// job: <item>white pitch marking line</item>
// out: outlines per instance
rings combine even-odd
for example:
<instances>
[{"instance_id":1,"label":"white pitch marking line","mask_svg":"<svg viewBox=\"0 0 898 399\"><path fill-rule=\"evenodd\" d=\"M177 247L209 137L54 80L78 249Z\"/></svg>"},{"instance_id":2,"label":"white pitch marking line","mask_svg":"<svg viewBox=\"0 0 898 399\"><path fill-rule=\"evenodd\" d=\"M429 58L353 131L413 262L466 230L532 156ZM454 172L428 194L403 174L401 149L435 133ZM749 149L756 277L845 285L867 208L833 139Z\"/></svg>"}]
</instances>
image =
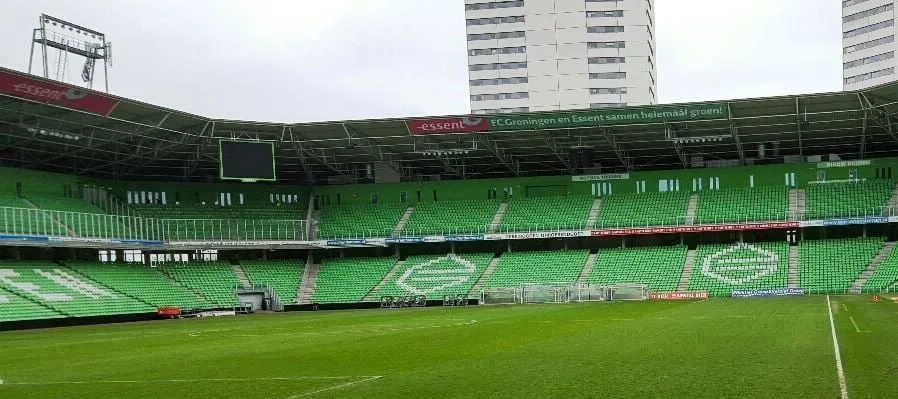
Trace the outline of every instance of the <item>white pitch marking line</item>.
<instances>
[{"instance_id":1,"label":"white pitch marking line","mask_svg":"<svg viewBox=\"0 0 898 399\"><path fill-rule=\"evenodd\" d=\"M858 333L863 333L870 332L865 330L860 330L857 324L851 315L850 317L849 317L854 327Z\"/></svg>"},{"instance_id":2,"label":"white pitch marking line","mask_svg":"<svg viewBox=\"0 0 898 399\"><path fill-rule=\"evenodd\" d=\"M834 351L836 362L836 366L840 389L842 399L848 399L848 391L843 366L840 353L840 350L833 317L832 306L829 295L826 296L828 312Z\"/></svg>"},{"instance_id":3,"label":"white pitch marking line","mask_svg":"<svg viewBox=\"0 0 898 399\"><path fill-rule=\"evenodd\" d=\"M337 385L299 394L288 397L287 399L294 399L332 390L343 388L354 385L378 379L384 376L371 376L366 378L359 380Z\"/></svg>"},{"instance_id":4,"label":"white pitch marking line","mask_svg":"<svg viewBox=\"0 0 898 399\"><path fill-rule=\"evenodd\" d=\"M5 382L4 385L66 385L95 384L126 384L149 383L182 382L238 382L261 381L290 381L312 379L322 379L379 378L383 376L301 376L299 377L270 377L248 378L217 378L195 379L169 379L147 380L109 380L87 381L60 381L38 382Z\"/></svg>"},{"instance_id":5,"label":"white pitch marking line","mask_svg":"<svg viewBox=\"0 0 898 399\"><path fill-rule=\"evenodd\" d=\"M848 309L845 303L840 304L842 305L843 309L847 312L848 312Z\"/></svg>"}]
</instances>

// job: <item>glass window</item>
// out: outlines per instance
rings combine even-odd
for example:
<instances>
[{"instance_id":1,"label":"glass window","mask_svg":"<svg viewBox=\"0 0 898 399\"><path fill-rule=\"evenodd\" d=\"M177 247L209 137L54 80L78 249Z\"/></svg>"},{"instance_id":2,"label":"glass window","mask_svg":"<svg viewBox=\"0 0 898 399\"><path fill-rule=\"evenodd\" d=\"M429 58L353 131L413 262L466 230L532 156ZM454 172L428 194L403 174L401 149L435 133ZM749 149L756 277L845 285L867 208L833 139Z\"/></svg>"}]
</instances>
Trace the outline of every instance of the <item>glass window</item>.
<instances>
[{"instance_id":1,"label":"glass window","mask_svg":"<svg viewBox=\"0 0 898 399\"><path fill-rule=\"evenodd\" d=\"M613 48L625 48L626 46L625 41L614 41L610 42L587 42L587 49Z\"/></svg>"},{"instance_id":2,"label":"glass window","mask_svg":"<svg viewBox=\"0 0 898 399\"><path fill-rule=\"evenodd\" d=\"M893 43L895 39L894 35L890 35L885 37L865 42L850 46L844 48L843 53L850 53L878 46L889 43Z\"/></svg>"},{"instance_id":3,"label":"glass window","mask_svg":"<svg viewBox=\"0 0 898 399\"><path fill-rule=\"evenodd\" d=\"M587 59L589 64L608 64L625 63L625 57L591 57Z\"/></svg>"},{"instance_id":4,"label":"glass window","mask_svg":"<svg viewBox=\"0 0 898 399\"><path fill-rule=\"evenodd\" d=\"M847 38L871 32L881 29L894 26L894 19L890 19L885 21L866 26L859 28L847 31L843 33L843 38Z\"/></svg>"},{"instance_id":5,"label":"glass window","mask_svg":"<svg viewBox=\"0 0 898 399\"><path fill-rule=\"evenodd\" d=\"M604 73L589 73L589 79L625 79L627 76L626 72L608 72Z\"/></svg>"},{"instance_id":6,"label":"glass window","mask_svg":"<svg viewBox=\"0 0 898 399\"><path fill-rule=\"evenodd\" d=\"M587 33L609 33L624 32L624 26L594 26L592 27L587 27Z\"/></svg>"},{"instance_id":7,"label":"glass window","mask_svg":"<svg viewBox=\"0 0 898 399\"><path fill-rule=\"evenodd\" d=\"M847 23L868 17L885 12L893 10L893 4L887 4L882 6L881 6L870 9L853 14L843 17L843 23Z\"/></svg>"},{"instance_id":8,"label":"glass window","mask_svg":"<svg viewBox=\"0 0 898 399\"><path fill-rule=\"evenodd\" d=\"M875 78L894 74L894 68L887 68L885 69L879 70L846 78L844 80L844 84L850 84Z\"/></svg>"},{"instance_id":9,"label":"glass window","mask_svg":"<svg viewBox=\"0 0 898 399\"><path fill-rule=\"evenodd\" d=\"M843 66L844 69L848 69L856 67L863 65L870 64L894 58L894 51L868 57L844 63Z\"/></svg>"},{"instance_id":10,"label":"glass window","mask_svg":"<svg viewBox=\"0 0 898 399\"><path fill-rule=\"evenodd\" d=\"M627 88L591 88L590 90L590 94L626 94L627 92Z\"/></svg>"},{"instance_id":11,"label":"glass window","mask_svg":"<svg viewBox=\"0 0 898 399\"><path fill-rule=\"evenodd\" d=\"M587 11L586 14L587 18L604 17L623 17L623 10L610 10L608 11Z\"/></svg>"},{"instance_id":12,"label":"glass window","mask_svg":"<svg viewBox=\"0 0 898 399\"><path fill-rule=\"evenodd\" d=\"M506 8L523 7L524 5L524 1L501 1L497 2L487 2L483 3L467 4L465 7L466 10L473 10L496 9Z\"/></svg>"}]
</instances>

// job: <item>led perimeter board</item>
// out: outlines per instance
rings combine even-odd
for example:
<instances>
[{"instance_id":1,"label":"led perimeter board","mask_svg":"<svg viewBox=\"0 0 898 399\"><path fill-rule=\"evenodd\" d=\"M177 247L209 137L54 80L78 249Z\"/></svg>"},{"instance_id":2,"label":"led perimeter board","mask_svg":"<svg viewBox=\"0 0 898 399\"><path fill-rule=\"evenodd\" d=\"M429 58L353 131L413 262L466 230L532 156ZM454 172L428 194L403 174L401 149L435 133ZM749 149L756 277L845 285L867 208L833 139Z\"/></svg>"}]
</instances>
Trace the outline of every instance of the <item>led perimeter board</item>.
<instances>
[{"instance_id":1,"label":"led perimeter board","mask_svg":"<svg viewBox=\"0 0 898 399\"><path fill-rule=\"evenodd\" d=\"M245 182L276 181L274 151L274 142L223 140L219 140L220 168L220 179L225 180L237 180Z\"/></svg>"}]
</instances>

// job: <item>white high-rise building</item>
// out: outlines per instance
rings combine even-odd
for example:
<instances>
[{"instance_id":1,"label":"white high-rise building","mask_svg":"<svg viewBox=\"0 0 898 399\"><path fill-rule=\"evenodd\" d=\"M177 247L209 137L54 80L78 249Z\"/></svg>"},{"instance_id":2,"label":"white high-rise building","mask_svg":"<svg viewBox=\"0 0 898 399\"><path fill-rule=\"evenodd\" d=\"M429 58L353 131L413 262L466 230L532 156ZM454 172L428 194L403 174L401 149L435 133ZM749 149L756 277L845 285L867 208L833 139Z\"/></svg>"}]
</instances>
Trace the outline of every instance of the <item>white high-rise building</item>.
<instances>
[{"instance_id":1,"label":"white high-rise building","mask_svg":"<svg viewBox=\"0 0 898 399\"><path fill-rule=\"evenodd\" d=\"M881 84L896 81L895 36L895 0L842 0L843 60L843 90L856 90Z\"/></svg>"},{"instance_id":2,"label":"white high-rise building","mask_svg":"<svg viewBox=\"0 0 898 399\"><path fill-rule=\"evenodd\" d=\"M653 0L525 0L509 1L465 0L471 109L474 114L581 109L657 104L657 94Z\"/></svg>"}]
</instances>

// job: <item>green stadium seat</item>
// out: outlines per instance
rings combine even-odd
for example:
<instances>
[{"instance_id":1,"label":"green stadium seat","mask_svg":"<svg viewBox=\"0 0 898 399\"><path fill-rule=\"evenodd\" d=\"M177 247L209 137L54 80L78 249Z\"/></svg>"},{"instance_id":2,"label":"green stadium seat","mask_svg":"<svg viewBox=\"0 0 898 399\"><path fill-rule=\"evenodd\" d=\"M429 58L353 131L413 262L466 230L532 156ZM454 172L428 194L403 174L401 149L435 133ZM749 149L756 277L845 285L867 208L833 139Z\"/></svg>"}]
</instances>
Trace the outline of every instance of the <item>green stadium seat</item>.
<instances>
[{"instance_id":1,"label":"green stadium seat","mask_svg":"<svg viewBox=\"0 0 898 399\"><path fill-rule=\"evenodd\" d=\"M874 180L865 182L841 183L810 184L806 190L806 202L805 217L809 219L823 218L880 216L895 187L893 181L883 180Z\"/></svg>"},{"instance_id":2,"label":"green stadium seat","mask_svg":"<svg viewBox=\"0 0 898 399\"><path fill-rule=\"evenodd\" d=\"M482 286L484 288L516 288L523 284L570 284L574 283L582 270L589 253L589 250L571 250L569 251L550 251L514 252L503 254L492 273L487 277Z\"/></svg>"},{"instance_id":3,"label":"green stadium seat","mask_svg":"<svg viewBox=\"0 0 898 399\"><path fill-rule=\"evenodd\" d=\"M238 281L230 264L226 262L206 262L202 263L173 263L160 266L160 270L166 273L181 284L202 295L222 308L232 307L238 304L236 293Z\"/></svg>"},{"instance_id":4,"label":"green stadium seat","mask_svg":"<svg viewBox=\"0 0 898 399\"><path fill-rule=\"evenodd\" d=\"M898 281L898 251L893 249L883 261L874 273L867 281L862 288L862 292L876 293L879 292L896 292Z\"/></svg>"},{"instance_id":5,"label":"green stadium seat","mask_svg":"<svg viewBox=\"0 0 898 399\"><path fill-rule=\"evenodd\" d=\"M593 201L593 197L579 196L515 198L509 200L505 213L501 219L499 231L506 232L547 230L578 229L587 229L586 223Z\"/></svg>"},{"instance_id":6,"label":"green stadium seat","mask_svg":"<svg viewBox=\"0 0 898 399\"><path fill-rule=\"evenodd\" d=\"M668 247L649 247L627 248L599 249L595 263L587 279L589 284L623 284L630 283L647 284L652 291L674 291L681 276L687 251L686 246L670 246Z\"/></svg>"},{"instance_id":7,"label":"green stadium seat","mask_svg":"<svg viewBox=\"0 0 898 399\"><path fill-rule=\"evenodd\" d=\"M305 224L299 221L306 219L306 209L296 205L279 205L233 206L225 207L212 205L132 205L140 214L146 217L165 219L161 228L163 236L169 240L216 240L220 239L239 240L299 240L304 238Z\"/></svg>"},{"instance_id":8,"label":"green stadium seat","mask_svg":"<svg viewBox=\"0 0 898 399\"><path fill-rule=\"evenodd\" d=\"M218 307L179 284L155 268L142 265L87 262L70 262L66 264L69 268L90 279L137 299L157 307L176 306L182 309L210 309Z\"/></svg>"},{"instance_id":9,"label":"green stadium seat","mask_svg":"<svg viewBox=\"0 0 898 399\"><path fill-rule=\"evenodd\" d=\"M300 261L295 260L281 261L241 261L241 266L247 277L251 283L256 284L267 285L275 292L282 303L287 304L295 302L296 297L299 285L300 285L303 271L305 265Z\"/></svg>"},{"instance_id":10,"label":"green stadium seat","mask_svg":"<svg viewBox=\"0 0 898 399\"><path fill-rule=\"evenodd\" d=\"M336 303L359 302L376 286L396 263L396 258L353 258L325 259L321 264L311 302L318 303Z\"/></svg>"},{"instance_id":11,"label":"green stadium seat","mask_svg":"<svg viewBox=\"0 0 898 399\"><path fill-rule=\"evenodd\" d=\"M619 194L603 196L596 224L596 228L608 228L669 225L679 225L684 224L689 200L689 194L682 192L666 192L662 193Z\"/></svg>"},{"instance_id":12,"label":"green stadium seat","mask_svg":"<svg viewBox=\"0 0 898 399\"><path fill-rule=\"evenodd\" d=\"M866 267L882 246L884 242L884 238L853 238L849 239L819 240L802 241L799 245L799 287L810 293L845 293L853 282Z\"/></svg>"},{"instance_id":13,"label":"green stadium seat","mask_svg":"<svg viewBox=\"0 0 898 399\"><path fill-rule=\"evenodd\" d=\"M495 201L444 201L429 203L420 203L416 205L415 209L402 232L403 235L450 234L463 234L482 233L486 232L499 207L499 202Z\"/></svg>"},{"instance_id":14,"label":"green stadium seat","mask_svg":"<svg viewBox=\"0 0 898 399\"><path fill-rule=\"evenodd\" d=\"M342 205L325 207L321 211L318 227L318 238L383 237L390 236L407 208L406 204L392 203L378 203L380 204Z\"/></svg>"},{"instance_id":15,"label":"green stadium seat","mask_svg":"<svg viewBox=\"0 0 898 399\"><path fill-rule=\"evenodd\" d=\"M699 192L695 218L695 224L706 224L736 222L769 221L786 220L788 211L788 189L784 187L767 187L761 187L718 190L711 190Z\"/></svg>"},{"instance_id":16,"label":"green stadium seat","mask_svg":"<svg viewBox=\"0 0 898 399\"><path fill-rule=\"evenodd\" d=\"M0 322L34 320L60 318L67 316L26 297L20 295L10 290L4 288L0 288Z\"/></svg>"},{"instance_id":17,"label":"green stadium seat","mask_svg":"<svg viewBox=\"0 0 898 399\"><path fill-rule=\"evenodd\" d=\"M735 290L788 288L789 247L787 242L760 242L758 243L701 245L696 248L696 255L688 287L689 291L708 291L710 295L721 296L729 296ZM707 261L707 272L703 269Z\"/></svg>"},{"instance_id":18,"label":"green stadium seat","mask_svg":"<svg viewBox=\"0 0 898 399\"><path fill-rule=\"evenodd\" d=\"M399 296L418 295L425 295L429 299L440 299L445 295L467 294L482 274L493 257L493 254L452 254L448 255L435 255L413 256L407 258L400 269L374 294L376 298L391 295Z\"/></svg>"}]
</instances>

